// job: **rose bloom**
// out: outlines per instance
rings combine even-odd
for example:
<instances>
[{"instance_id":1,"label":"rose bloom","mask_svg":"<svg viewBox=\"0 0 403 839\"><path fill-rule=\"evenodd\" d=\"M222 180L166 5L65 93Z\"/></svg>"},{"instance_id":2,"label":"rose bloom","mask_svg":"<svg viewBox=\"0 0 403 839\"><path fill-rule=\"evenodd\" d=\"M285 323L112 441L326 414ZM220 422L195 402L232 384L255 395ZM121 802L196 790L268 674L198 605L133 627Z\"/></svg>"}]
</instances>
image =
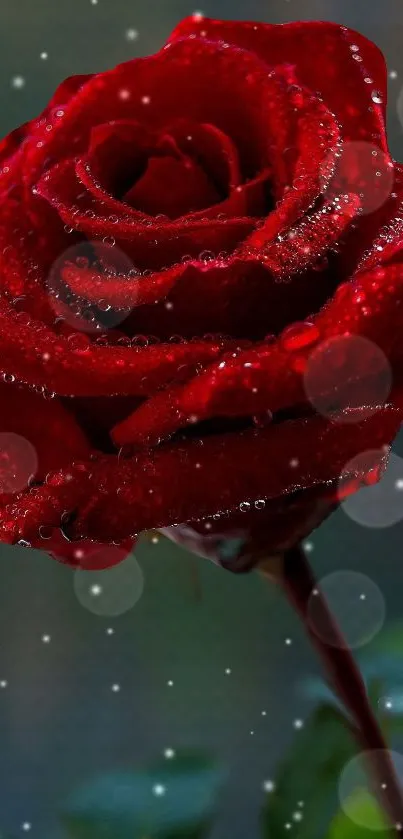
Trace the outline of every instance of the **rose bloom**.
<instances>
[{"instance_id":1,"label":"rose bloom","mask_svg":"<svg viewBox=\"0 0 403 839\"><path fill-rule=\"evenodd\" d=\"M99 74L72 77L63 82L42 114L10 134L0 145L0 355L2 404L0 438L0 540L40 548L70 563L100 568L121 560L140 531L157 528L234 570L245 570L265 556L280 554L294 546L329 514L345 494L378 479L401 420L403 185L401 168L390 158L385 135L386 72L382 55L368 39L337 24L308 22L282 25L212 21L196 14L179 25L162 51Z\"/></svg>"}]
</instances>

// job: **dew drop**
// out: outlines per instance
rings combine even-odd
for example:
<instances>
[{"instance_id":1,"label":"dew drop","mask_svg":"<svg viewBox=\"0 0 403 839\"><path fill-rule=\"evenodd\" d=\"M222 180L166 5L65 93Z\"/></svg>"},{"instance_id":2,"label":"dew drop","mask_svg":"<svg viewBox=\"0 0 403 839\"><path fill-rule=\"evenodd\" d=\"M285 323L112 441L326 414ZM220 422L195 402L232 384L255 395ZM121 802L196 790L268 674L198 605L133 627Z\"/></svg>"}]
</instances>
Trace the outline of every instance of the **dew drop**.
<instances>
[{"instance_id":1,"label":"dew drop","mask_svg":"<svg viewBox=\"0 0 403 839\"><path fill-rule=\"evenodd\" d=\"M381 93L377 90L373 90L371 94L371 98L374 103L377 104L383 104L383 98Z\"/></svg>"}]
</instances>

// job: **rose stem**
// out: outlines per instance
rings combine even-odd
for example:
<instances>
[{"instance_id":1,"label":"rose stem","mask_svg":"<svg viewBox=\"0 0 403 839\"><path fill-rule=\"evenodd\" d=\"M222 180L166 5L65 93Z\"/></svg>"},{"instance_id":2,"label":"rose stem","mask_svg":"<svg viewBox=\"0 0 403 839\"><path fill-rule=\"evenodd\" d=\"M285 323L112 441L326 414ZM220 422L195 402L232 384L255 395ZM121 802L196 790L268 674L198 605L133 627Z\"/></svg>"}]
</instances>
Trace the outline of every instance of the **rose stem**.
<instances>
[{"instance_id":1,"label":"rose stem","mask_svg":"<svg viewBox=\"0 0 403 839\"><path fill-rule=\"evenodd\" d=\"M381 730L370 704L364 682L351 652L331 612L324 596L317 584L313 573L302 548L298 546L288 551L283 558L282 569L279 581L290 602L301 618L308 635L324 664L329 680L348 711L356 726L355 733L366 755L379 800L391 820L391 826L395 828L396 835L400 836L403 825L403 793ZM315 592L315 616L323 635L330 643L323 640L314 631L308 619L308 608L313 589Z\"/></svg>"}]
</instances>

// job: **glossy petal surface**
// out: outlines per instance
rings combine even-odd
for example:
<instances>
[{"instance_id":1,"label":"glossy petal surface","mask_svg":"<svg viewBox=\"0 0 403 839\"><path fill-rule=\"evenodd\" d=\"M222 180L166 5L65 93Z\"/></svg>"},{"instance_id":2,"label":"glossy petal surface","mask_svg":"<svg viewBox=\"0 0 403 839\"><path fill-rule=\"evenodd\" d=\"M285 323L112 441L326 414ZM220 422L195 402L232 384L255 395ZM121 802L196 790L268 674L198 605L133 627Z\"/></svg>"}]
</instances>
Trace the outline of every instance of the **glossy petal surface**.
<instances>
[{"instance_id":1,"label":"glossy petal surface","mask_svg":"<svg viewBox=\"0 0 403 839\"><path fill-rule=\"evenodd\" d=\"M157 528L234 571L248 570L263 556L291 548L336 507L339 477L355 457L367 449L379 451L379 476L402 419L403 399L403 175L388 153L385 126L386 73L383 58L373 43L340 25L317 22L272 25L208 20L196 14L180 24L165 47L152 56L127 62L105 73L67 78L40 116L17 129L0 143L0 401L0 539L40 547L72 567L102 568L124 559L141 529ZM350 486L357 488L369 476L351 467Z\"/></svg>"}]
</instances>

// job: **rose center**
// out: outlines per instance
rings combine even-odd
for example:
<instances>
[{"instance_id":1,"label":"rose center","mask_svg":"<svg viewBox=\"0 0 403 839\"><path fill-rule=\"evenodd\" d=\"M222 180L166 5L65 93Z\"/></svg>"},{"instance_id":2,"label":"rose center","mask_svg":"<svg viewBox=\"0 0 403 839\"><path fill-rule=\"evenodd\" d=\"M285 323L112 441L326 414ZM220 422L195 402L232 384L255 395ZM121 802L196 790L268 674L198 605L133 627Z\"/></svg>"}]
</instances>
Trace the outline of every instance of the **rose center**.
<instances>
[{"instance_id":1,"label":"rose center","mask_svg":"<svg viewBox=\"0 0 403 839\"><path fill-rule=\"evenodd\" d=\"M219 202L221 198L214 184L200 166L189 157L176 158L170 155L162 157L152 156L148 159L145 170L130 188L122 195L122 200L129 204L134 208L150 215L162 214L173 219L211 206Z\"/></svg>"}]
</instances>

